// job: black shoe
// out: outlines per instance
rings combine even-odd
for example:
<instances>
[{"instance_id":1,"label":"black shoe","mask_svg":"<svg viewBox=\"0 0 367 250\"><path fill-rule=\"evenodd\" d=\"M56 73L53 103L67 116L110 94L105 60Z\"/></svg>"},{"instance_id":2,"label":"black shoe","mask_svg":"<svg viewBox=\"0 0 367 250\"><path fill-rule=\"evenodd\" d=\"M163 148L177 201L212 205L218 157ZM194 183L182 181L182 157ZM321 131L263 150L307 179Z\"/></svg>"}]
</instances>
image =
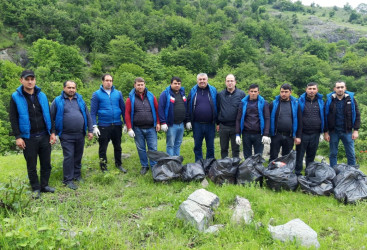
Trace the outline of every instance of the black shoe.
<instances>
[{"instance_id":1,"label":"black shoe","mask_svg":"<svg viewBox=\"0 0 367 250\"><path fill-rule=\"evenodd\" d=\"M141 175L144 175L148 172L149 168L145 167L143 167L140 172Z\"/></svg>"},{"instance_id":2,"label":"black shoe","mask_svg":"<svg viewBox=\"0 0 367 250\"><path fill-rule=\"evenodd\" d=\"M79 188L71 181L65 184L66 186L67 187L73 190L75 190Z\"/></svg>"},{"instance_id":3,"label":"black shoe","mask_svg":"<svg viewBox=\"0 0 367 250\"><path fill-rule=\"evenodd\" d=\"M84 180L80 177L76 178L74 178L74 181L81 183L84 183Z\"/></svg>"},{"instance_id":4,"label":"black shoe","mask_svg":"<svg viewBox=\"0 0 367 250\"><path fill-rule=\"evenodd\" d=\"M121 172L126 173L127 173L127 170L125 169L120 165L121 166L117 166L115 167L121 171Z\"/></svg>"},{"instance_id":5,"label":"black shoe","mask_svg":"<svg viewBox=\"0 0 367 250\"><path fill-rule=\"evenodd\" d=\"M34 190L32 196L33 199L40 199L41 197L41 191L39 190Z\"/></svg>"},{"instance_id":6,"label":"black shoe","mask_svg":"<svg viewBox=\"0 0 367 250\"><path fill-rule=\"evenodd\" d=\"M47 192L54 193L55 192L55 188L53 188L49 186L44 186L46 187L41 188L41 192Z\"/></svg>"}]
</instances>

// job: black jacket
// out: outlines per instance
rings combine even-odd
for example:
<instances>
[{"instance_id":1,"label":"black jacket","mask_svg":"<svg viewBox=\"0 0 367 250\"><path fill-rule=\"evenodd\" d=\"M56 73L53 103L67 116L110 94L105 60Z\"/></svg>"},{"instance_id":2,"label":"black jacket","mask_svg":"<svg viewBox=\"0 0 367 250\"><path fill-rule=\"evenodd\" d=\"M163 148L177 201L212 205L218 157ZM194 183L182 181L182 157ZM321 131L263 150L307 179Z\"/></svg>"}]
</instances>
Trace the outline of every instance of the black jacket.
<instances>
[{"instance_id":1,"label":"black jacket","mask_svg":"<svg viewBox=\"0 0 367 250\"><path fill-rule=\"evenodd\" d=\"M226 90L228 89L225 89L219 93L217 95L217 105L218 115L217 124L222 124L228 126L236 126L236 120L238 109L241 103L241 101L246 95L243 91L237 88L231 93Z\"/></svg>"}]
</instances>

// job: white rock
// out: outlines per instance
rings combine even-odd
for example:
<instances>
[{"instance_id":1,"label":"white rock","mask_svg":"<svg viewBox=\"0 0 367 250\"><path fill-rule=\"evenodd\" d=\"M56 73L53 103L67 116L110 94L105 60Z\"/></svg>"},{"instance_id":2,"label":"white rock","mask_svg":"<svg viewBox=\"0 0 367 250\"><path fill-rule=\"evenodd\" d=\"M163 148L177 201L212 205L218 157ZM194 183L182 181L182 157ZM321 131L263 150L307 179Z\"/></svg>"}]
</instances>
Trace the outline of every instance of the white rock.
<instances>
[{"instance_id":1,"label":"white rock","mask_svg":"<svg viewBox=\"0 0 367 250\"><path fill-rule=\"evenodd\" d=\"M250 202L246 199L239 196L236 196L235 205L234 211L232 217L232 221L238 224L242 223L243 222L246 224L250 224L252 221L254 213L252 211Z\"/></svg>"},{"instance_id":2,"label":"white rock","mask_svg":"<svg viewBox=\"0 0 367 250\"><path fill-rule=\"evenodd\" d=\"M188 200L191 200L201 205L211 208L217 208L219 205L219 200L218 196L204 189L199 189L192 193L188 198Z\"/></svg>"},{"instance_id":3,"label":"white rock","mask_svg":"<svg viewBox=\"0 0 367 250\"><path fill-rule=\"evenodd\" d=\"M320 245L317 239L317 233L310 227L301 220L299 219L294 219L283 225L275 226L268 225L268 230L272 235L273 239L277 239L283 241L291 241L295 240L303 246L311 247L313 246L319 249Z\"/></svg>"},{"instance_id":4,"label":"white rock","mask_svg":"<svg viewBox=\"0 0 367 250\"><path fill-rule=\"evenodd\" d=\"M204 178L202 182L201 181L201 185L205 188L208 187L209 184L206 178Z\"/></svg>"},{"instance_id":5,"label":"white rock","mask_svg":"<svg viewBox=\"0 0 367 250\"><path fill-rule=\"evenodd\" d=\"M212 220L213 218L213 213L211 209L207 207L199 205L199 204L191 200L185 200L180 206L178 211L176 215L177 218L182 219L196 227L199 231L204 231Z\"/></svg>"},{"instance_id":6,"label":"white rock","mask_svg":"<svg viewBox=\"0 0 367 250\"><path fill-rule=\"evenodd\" d=\"M204 233L215 233L219 231L220 229L224 227L224 225L222 224L218 224L216 225L210 226L209 228L204 231Z\"/></svg>"}]
</instances>

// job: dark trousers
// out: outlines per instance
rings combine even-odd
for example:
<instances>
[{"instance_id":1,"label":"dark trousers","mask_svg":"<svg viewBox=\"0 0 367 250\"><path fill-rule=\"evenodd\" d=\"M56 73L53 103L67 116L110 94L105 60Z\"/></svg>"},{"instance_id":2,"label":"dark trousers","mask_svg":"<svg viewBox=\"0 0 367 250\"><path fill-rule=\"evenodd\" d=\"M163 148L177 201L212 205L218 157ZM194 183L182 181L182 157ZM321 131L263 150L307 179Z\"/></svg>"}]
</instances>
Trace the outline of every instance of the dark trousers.
<instances>
[{"instance_id":1,"label":"dark trousers","mask_svg":"<svg viewBox=\"0 0 367 250\"><path fill-rule=\"evenodd\" d=\"M99 128L100 132L99 141L99 150L100 166L102 170L107 169L107 158L106 153L108 145L110 140L112 140L114 151L115 165L117 166L121 166L121 155L122 151L121 147L122 125L112 125L110 126L104 127L100 126Z\"/></svg>"},{"instance_id":2,"label":"dark trousers","mask_svg":"<svg viewBox=\"0 0 367 250\"><path fill-rule=\"evenodd\" d=\"M282 149L282 156L284 156L290 153L290 152L293 148L294 144L294 140L293 137L285 135L280 134L276 134L276 135L271 137L270 154L269 162L270 162L278 157L280 150L281 147Z\"/></svg>"},{"instance_id":3,"label":"dark trousers","mask_svg":"<svg viewBox=\"0 0 367 250\"><path fill-rule=\"evenodd\" d=\"M214 158L214 150L215 128L215 124L213 123L203 123L195 122L194 121L193 126L194 147L195 161L196 161L203 158L202 151L202 143L204 138L205 138L206 146L207 147L206 156L207 159L212 158Z\"/></svg>"},{"instance_id":4,"label":"dark trousers","mask_svg":"<svg viewBox=\"0 0 367 250\"><path fill-rule=\"evenodd\" d=\"M319 142L320 133L316 133L314 134L302 134L301 140L301 144L297 145L296 148L297 152L296 161L296 165L295 172L298 176L301 172L303 168L303 159L306 152L306 167L312 162L314 161L316 154L318 148Z\"/></svg>"},{"instance_id":5,"label":"dark trousers","mask_svg":"<svg viewBox=\"0 0 367 250\"><path fill-rule=\"evenodd\" d=\"M232 156L233 157L239 157L239 153L240 149L239 145L236 144L236 130L235 126L226 126L220 123L219 128L220 145L221 149L221 157L222 159L228 156L229 146L229 142L231 142Z\"/></svg>"},{"instance_id":6,"label":"dark trousers","mask_svg":"<svg viewBox=\"0 0 367 250\"><path fill-rule=\"evenodd\" d=\"M85 142L83 134L71 135L66 135L62 134L60 139L64 157L63 164L63 183L67 183L73 181L73 179L77 180L81 178L81 162L83 154L84 148L84 144Z\"/></svg>"},{"instance_id":7,"label":"dark trousers","mask_svg":"<svg viewBox=\"0 0 367 250\"><path fill-rule=\"evenodd\" d=\"M252 154L252 148L254 148L254 154L262 154L263 152L264 146L262 143L262 136L260 133L258 134L243 133L242 135L243 147L243 151L244 157L245 159L249 158Z\"/></svg>"},{"instance_id":8,"label":"dark trousers","mask_svg":"<svg viewBox=\"0 0 367 250\"><path fill-rule=\"evenodd\" d=\"M26 147L23 151L24 156L27 164L27 169L29 181L33 191L43 188L48 185L48 183L51 171L51 166L50 162L51 158L51 146L49 142L50 136L48 135L45 135L37 137L32 137L28 139L24 139ZM37 156L39 156L40 166L40 182L37 174Z\"/></svg>"}]
</instances>

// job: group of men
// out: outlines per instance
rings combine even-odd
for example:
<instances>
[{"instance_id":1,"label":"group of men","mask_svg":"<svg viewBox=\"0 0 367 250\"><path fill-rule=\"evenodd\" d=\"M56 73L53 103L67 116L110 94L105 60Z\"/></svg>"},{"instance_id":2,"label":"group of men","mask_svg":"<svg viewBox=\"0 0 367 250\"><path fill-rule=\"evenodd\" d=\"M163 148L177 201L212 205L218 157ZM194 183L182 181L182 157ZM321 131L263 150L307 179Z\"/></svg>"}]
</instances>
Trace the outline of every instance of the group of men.
<instances>
[{"instance_id":1,"label":"group of men","mask_svg":"<svg viewBox=\"0 0 367 250\"><path fill-rule=\"evenodd\" d=\"M36 84L35 73L30 70L24 70L20 79L21 84L12 95L10 106L10 119L17 146L22 149L27 163L28 176L35 198L39 198L42 192L52 192L56 190L48 185L51 169L50 159L51 145L55 143L58 135L63 151L63 183L69 188L74 190L78 188L74 181L81 181L81 161L84 149L84 141L86 134L90 141L94 135L98 138L100 167L103 172L108 170L106 151L111 140L114 148L115 166L122 172L127 173L121 162L121 140L122 132L127 132L130 137L134 138L140 161L142 175L146 174L157 163L147 158L147 150L157 151L157 132L161 130L166 133L166 152L172 156L179 156L185 127L189 130L193 129L195 162L203 158L202 144L204 139L206 144L206 158L214 158L214 139L217 130L219 134L222 159L227 157L231 143L232 157L239 157L240 145L243 144L243 154L245 159L254 154L263 154L264 144L270 144L270 161L277 158L282 148L282 155L288 154L296 143L297 150L296 174L300 175L303 168L303 158L306 153L306 166L314 160L322 132L326 141L330 142L330 166L336 166L339 140L343 141L349 165L355 165L354 140L358 138L358 130L360 126L360 114L353 93L346 91L345 82L335 82L334 92L328 94L325 104L316 83L309 83L306 88L306 92L297 99L292 96L292 87L288 84L283 84L280 88L280 93L269 105L260 94L259 86L255 84L249 86L248 95L237 88L235 76L229 73L225 80L226 88L218 94L215 87L209 84L207 74L201 73L197 75L197 83L190 91L187 98L179 77L172 77L170 85L160 94L159 101L146 87L145 79L139 77L134 80L134 87L130 92L125 104L122 93L113 86L113 77L109 74L103 75L101 87L92 94L90 113L81 95L77 93L77 84L73 81L64 82L62 94L53 100L50 109L47 97ZM40 160L40 181L37 174L37 156Z\"/></svg>"}]
</instances>

